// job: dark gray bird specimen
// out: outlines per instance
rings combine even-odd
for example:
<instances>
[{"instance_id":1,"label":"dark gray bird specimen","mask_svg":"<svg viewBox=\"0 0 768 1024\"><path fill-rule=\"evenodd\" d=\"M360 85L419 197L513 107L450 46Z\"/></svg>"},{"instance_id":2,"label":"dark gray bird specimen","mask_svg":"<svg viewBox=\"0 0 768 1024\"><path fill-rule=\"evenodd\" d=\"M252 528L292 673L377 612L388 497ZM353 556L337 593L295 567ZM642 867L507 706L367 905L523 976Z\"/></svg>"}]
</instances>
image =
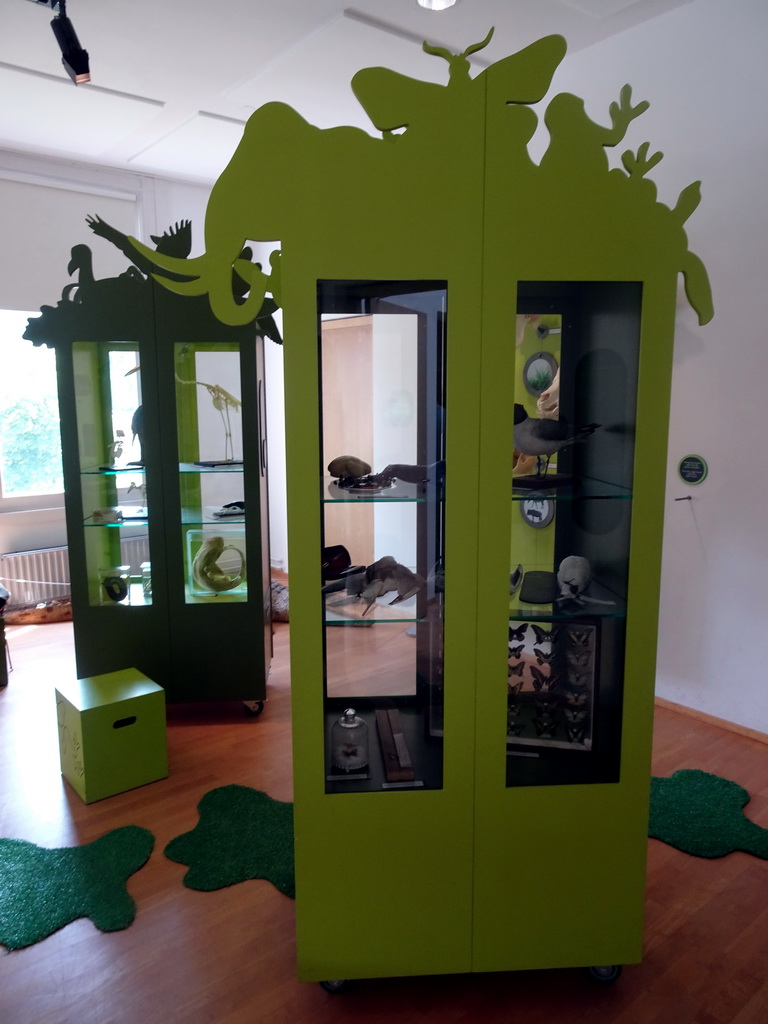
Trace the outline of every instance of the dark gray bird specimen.
<instances>
[{"instance_id":1,"label":"dark gray bird specimen","mask_svg":"<svg viewBox=\"0 0 768 1024\"><path fill-rule=\"evenodd\" d=\"M537 475L546 475L551 456L560 450L573 444L584 440L592 434L601 424L592 423L583 427L574 427L562 420L530 418L522 405L517 403L514 407L514 446L523 455L533 456L537 457Z\"/></svg>"},{"instance_id":2,"label":"dark gray bird specimen","mask_svg":"<svg viewBox=\"0 0 768 1024\"><path fill-rule=\"evenodd\" d=\"M131 424L132 440L135 440L138 436L140 452L140 456L139 460L133 461L129 464L144 466L144 460L143 446L144 438L143 406L139 405L133 414Z\"/></svg>"}]
</instances>

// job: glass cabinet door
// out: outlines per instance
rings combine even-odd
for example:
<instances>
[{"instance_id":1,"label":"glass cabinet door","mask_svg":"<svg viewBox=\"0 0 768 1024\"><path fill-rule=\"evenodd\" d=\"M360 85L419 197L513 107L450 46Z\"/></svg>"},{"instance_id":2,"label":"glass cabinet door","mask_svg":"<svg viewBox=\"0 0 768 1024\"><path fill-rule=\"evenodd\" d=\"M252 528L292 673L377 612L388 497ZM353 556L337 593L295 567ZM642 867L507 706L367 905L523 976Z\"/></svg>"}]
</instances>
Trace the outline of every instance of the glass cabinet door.
<instances>
[{"instance_id":1,"label":"glass cabinet door","mask_svg":"<svg viewBox=\"0 0 768 1024\"><path fill-rule=\"evenodd\" d=\"M442 787L445 420L444 382L445 370L446 294L445 283L414 281L321 281L318 285L318 327L321 398L321 445L320 490L322 531L320 612L324 623L324 705L326 736L326 792Z\"/></svg>"},{"instance_id":2,"label":"glass cabinet door","mask_svg":"<svg viewBox=\"0 0 768 1024\"><path fill-rule=\"evenodd\" d=\"M152 603L151 560L147 528L149 503L142 449L142 412L141 379L138 346L129 342L83 342L72 345L79 464L89 605L115 608L146 605Z\"/></svg>"},{"instance_id":3,"label":"glass cabinet door","mask_svg":"<svg viewBox=\"0 0 768 1024\"><path fill-rule=\"evenodd\" d=\"M618 781L621 747L621 727L639 336L640 285L629 284L521 284L515 337L514 458L510 549L506 777L507 786Z\"/></svg>"},{"instance_id":4,"label":"glass cabinet door","mask_svg":"<svg viewBox=\"0 0 768 1024\"><path fill-rule=\"evenodd\" d=\"M240 367L240 347L236 344L184 342L174 345L180 505L181 509L180 542L183 547L186 603L246 601L248 592L243 471L242 391Z\"/></svg>"}]
</instances>

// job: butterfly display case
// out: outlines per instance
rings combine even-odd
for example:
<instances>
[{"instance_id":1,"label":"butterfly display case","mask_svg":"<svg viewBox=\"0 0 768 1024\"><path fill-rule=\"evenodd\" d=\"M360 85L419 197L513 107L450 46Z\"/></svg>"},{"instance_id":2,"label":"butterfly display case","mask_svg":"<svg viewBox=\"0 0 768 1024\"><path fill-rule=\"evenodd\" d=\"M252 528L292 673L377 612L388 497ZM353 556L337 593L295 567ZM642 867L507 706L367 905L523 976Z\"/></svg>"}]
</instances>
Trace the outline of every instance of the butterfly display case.
<instances>
[{"instance_id":1,"label":"butterfly display case","mask_svg":"<svg viewBox=\"0 0 768 1024\"><path fill-rule=\"evenodd\" d=\"M627 283L522 283L519 292L513 372L516 376L511 530L507 702L507 782L508 786L618 781L620 770L622 704L640 328L641 287Z\"/></svg>"}]
</instances>

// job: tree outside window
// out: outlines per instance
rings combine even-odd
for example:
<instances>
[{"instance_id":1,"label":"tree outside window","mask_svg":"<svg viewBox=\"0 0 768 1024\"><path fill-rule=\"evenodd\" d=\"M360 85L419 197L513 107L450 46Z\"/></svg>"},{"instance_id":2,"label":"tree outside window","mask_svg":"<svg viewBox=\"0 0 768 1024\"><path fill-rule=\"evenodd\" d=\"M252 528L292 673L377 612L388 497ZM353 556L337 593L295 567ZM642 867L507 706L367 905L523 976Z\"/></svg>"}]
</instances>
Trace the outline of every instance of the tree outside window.
<instances>
[{"instance_id":1,"label":"tree outside window","mask_svg":"<svg viewBox=\"0 0 768 1024\"><path fill-rule=\"evenodd\" d=\"M20 499L62 494L63 486L55 358L55 352L47 347L37 347L22 337L29 317L38 313L0 309L0 498L5 499Z\"/></svg>"}]
</instances>

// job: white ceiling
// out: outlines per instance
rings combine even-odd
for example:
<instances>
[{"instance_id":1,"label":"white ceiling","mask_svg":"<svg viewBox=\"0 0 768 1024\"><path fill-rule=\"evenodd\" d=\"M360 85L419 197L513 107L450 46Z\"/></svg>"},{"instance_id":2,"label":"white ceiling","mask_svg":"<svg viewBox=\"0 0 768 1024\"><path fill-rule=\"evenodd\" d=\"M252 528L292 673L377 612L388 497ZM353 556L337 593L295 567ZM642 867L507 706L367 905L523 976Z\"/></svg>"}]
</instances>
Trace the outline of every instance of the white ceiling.
<instances>
[{"instance_id":1,"label":"white ceiling","mask_svg":"<svg viewBox=\"0 0 768 1024\"><path fill-rule=\"evenodd\" d=\"M421 51L424 38L458 52L485 37L491 25L496 32L489 46L474 58L478 69L553 31L564 35L572 52L685 4L692 0L462 0L445 12L426 12L412 0L67 0L67 13L90 57L92 84L76 87L64 71L46 7L24 0L0 0L0 148L77 160L207 184L215 181L233 152L250 112L269 100L284 100L319 128L346 123L374 131L348 86L353 73L362 67L379 64L422 79L446 82L447 64Z\"/></svg>"}]
</instances>

